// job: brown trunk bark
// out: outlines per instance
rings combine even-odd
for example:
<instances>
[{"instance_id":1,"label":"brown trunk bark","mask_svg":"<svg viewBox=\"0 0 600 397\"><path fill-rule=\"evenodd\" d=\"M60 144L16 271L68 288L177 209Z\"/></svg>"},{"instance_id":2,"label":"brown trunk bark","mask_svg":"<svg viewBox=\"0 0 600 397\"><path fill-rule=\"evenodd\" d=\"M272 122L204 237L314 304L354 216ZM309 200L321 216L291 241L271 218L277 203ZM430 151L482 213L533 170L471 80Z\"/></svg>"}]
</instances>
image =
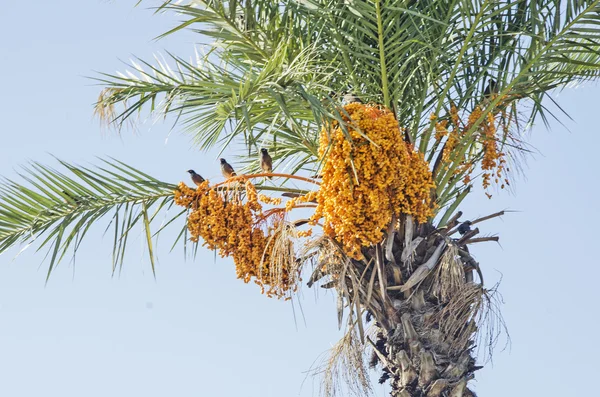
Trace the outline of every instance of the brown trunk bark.
<instances>
[{"instance_id":1,"label":"brown trunk bark","mask_svg":"<svg viewBox=\"0 0 600 397\"><path fill-rule=\"evenodd\" d=\"M458 222L455 218L449 228L437 229L430 225L418 225L409 217L404 217L387 231L388 239L377 246L364 251L365 260L349 260L337 270L336 288L353 312L349 318L361 319L363 312L367 312L367 321L373 321L377 331L373 341L365 334L360 319L360 337L372 347L371 366L381 369L380 384L389 381L392 397L428 397L445 396L458 397L475 395L467 386L477 369L473 353L478 322L490 305L488 293L481 284L474 282L473 269L482 277L478 264L471 256L466 245L478 233L477 229L456 238L451 237ZM342 304L338 308L341 314Z\"/></svg>"}]
</instances>

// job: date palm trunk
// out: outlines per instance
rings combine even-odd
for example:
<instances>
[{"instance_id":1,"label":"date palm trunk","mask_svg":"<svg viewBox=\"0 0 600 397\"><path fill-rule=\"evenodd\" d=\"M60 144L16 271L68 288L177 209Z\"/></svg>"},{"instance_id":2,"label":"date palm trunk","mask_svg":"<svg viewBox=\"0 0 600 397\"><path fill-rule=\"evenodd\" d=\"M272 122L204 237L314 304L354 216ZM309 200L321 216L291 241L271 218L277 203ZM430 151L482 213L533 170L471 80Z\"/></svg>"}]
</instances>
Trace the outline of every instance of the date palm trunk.
<instances>
[{"instance_id":1,"label":"date palm trunk","mask_svg":"<svg viewBox=\"0 0 600 397\"><path fill-rule=\"evenodd\" d=\"M445 228L437 229L430 224L416 224L409 215L393 221L383 242L363 251L365 258L361 260L346 259L345 264L334 270L334 266L318 266L308 285L329 272L333 280L322 287L336 287L340 300L338 311L346 307L351 311L350 317L365 347L371 347L370 365L381 370L380 383L389 382L392 397L432 397L441 396L458 397L475 395L467 386L479 367L474 357L479 323L489 315L493 297L483 286L483 277L478 265L469 252L468 245L474 242L496 240L496 238L473 238L480 231L476 228L461 235L457 233L459 213L450 220ZM372 325L371 332L366 332L362 317ZM474 222L490 218L486 217Z\"/></svg>"}]
</instances>

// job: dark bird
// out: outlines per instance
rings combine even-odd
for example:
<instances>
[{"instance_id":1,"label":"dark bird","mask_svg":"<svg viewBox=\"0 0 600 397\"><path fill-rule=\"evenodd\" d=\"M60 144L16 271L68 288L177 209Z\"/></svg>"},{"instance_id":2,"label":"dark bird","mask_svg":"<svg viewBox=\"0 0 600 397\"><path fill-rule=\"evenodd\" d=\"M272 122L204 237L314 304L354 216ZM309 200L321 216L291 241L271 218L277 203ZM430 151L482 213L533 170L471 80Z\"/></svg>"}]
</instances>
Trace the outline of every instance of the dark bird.
<instances>
[{"instance_id":1,"label":"dark bird","mask_svg":"<svg viewBox=\"0 0 600 397\"><path fill-rule=\"evenodd\" d=\"M198 186L200 186L205 180L202 176L198 174L193 170L191 170L191 169L187 171L191 176L192 181Z\"/></svg>"},{"instance_id":2,"label":"dark bird","mask_svg":"<svg viewBox=\"0 0 600 397\"><path fill-rule=\"evenodd\" d=\"M262 170L266 173L272 173L273 170L272 165L272 159L270 155L268 153L267 149L263 148L261 150L260 159L260 163ZM272 179L271 175L267 178Z\"/></svg>"},{"instance_id":3,"label":"dark bird","mask_svg":"<svg viewBox=\"0 0 600 397\"><path fill-rule=\"evenodd\" d=\"M222 173L225 178L229 178L233 177L237 175L232 166L223 158L220 159Z\"/></svg>"},{"instance_id":4,"label":"dark bird","mask_svg":"<svg viewBox=\"0 0 600 397\"><path fill-rule=\"evenodd\" d=\"M496 80L490 79L487 86L486 87L483 94L485 99L490 99L491 96L498 93L498 84Z\"/></svg>"},{"instance_id":5,"label":"dark bird","mask_svg":"<svg viewBox=\"0 0 600 397\"><path fill-rule=\"evenodd\" d=\"M342 103L343 105L347 105L351 103L364 103L360 98L352 93L347 93L343 96Z\"/></svg>"},{"instance_id":6,"label":"dark bird","mask_svg":"<svg viewBox=\"0 0 600 397\"><path fill-rule=\"evenodd\" d=\"M470 225L471 227L471 221L466 221L464 222L458 226L458 231L460 235L463 235L471 231Z\"/></svg>"}]
</instances>

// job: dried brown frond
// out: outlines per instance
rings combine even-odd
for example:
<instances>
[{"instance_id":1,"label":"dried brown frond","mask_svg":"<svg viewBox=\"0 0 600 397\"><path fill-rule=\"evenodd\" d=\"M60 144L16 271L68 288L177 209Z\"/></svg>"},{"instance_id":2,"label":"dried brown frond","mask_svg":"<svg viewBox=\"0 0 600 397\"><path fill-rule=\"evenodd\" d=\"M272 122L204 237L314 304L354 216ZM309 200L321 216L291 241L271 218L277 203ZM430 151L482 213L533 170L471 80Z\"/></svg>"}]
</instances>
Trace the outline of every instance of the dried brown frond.
<instances>
[{"instance_id":1,"label":"dried brown frond","mask_svg":"<svg viewBox=\"0 0 600 397\"><path fill-rule=\"evenodd\" d=\"M365 351L365 346L360 341L357 334L355 326L350 326L347 332L342 339L335 344L330 351L330 355L325 363L312 374L323 376L320 392L323 397L335 397L341 390L344 385L347 390L349 395L360 396L366 396L372 394L372 388L365 360L366 356Z\"/></svg>"},{"instance_id":2,"label":"dried brown frond","mask_svg":"<svg viewBox=\"0 0 600 397\"><path fill-rule=\"evenodd\" d=\"M318 253L315 270L321 273L320 277L329 276L326 280L339 282L345 278L341 276L345 271L347 265L347 261L340 249L330 237L324 235L314 239L309 240L300 254L301 257L305 257L312 251L316 250ZM335 287L339 287L339 284Z\"/></svg>"},{"instance_id":3,"label":"dried brown frond","mask_svg":"<svg viewBox=\"0 0 600 397\"><path fill-rule=\"evenodd\" d=\"M463 264L458 254L458 247L453 244L449 244L441 258L434 274L430 291L435 296L443 303L447 302L453 297L460 293L465 285L465 276L463 268Z\"/></svg>"},{"instance_id":4,"label":"dried brown frond","mask_svg":"<svg viewBox=\"0 0 600 397\"><path fill-rule=\"evenodd\" d=\"M385 353L385 347L387 340L384 335L384 330L375 324L371 324L365 331L366 340L370 343L365 343L365 354L370 357L369 364L369 368L374 368L378 365L381 365L383 369L388 365L389 361L382 362L381 357L387 357L387 353Z\"/></svg>"},{"instance_id":5,"label":"dried brown frond","mask_svg":"<svg viewBox=\"0 0 600 397\"><path fill-rule=\"evenodd\" d=\"M504 324L497 306L494 290L490 291L477 284L466 284L438 313L428 320L426 326L431 327L438 325L444 343L448 345L450 351L460 354L472 345L476 339L483 341L490 355L493 348L497 342L502 330L505 329Z\"/></svg>"},{"instance_id":6,"label":"dried brown frond","mask_svg":"<svg viewBox=\"0 0 600 397\"><path fill-rule=\"evenodd\" d=\"M297 285L300 281L301 264L296 258L293 241L297 236L297 230L287 222L282 220L275 223L275 229L268 241L265 250L270 250L270 254L269 275L266 279L270 285L290 285L290 292L295 292L297 289ZM263 278L262 272L263 268L261 265L259 273L259 278Z\"/></svg>"},{"instance_id":7,"label":"dried brown frond","mask_svg":"<svg viewBox=\"0 0 600 397\"><path fill-rule=\"evenodd\" d=\"M311 239L305 243L303 248L300 250L299 255L300 257L304 257L308 256L314 252L318 252L321 247L329 243L330 238L328 236L322 235L315 238Z\"/></svg>"},{"instance_id":8,"label":"dried brown frond","mask_svg":"<svg viewBox=\"0 0 600 397\"><path fill-rule=\"evenodd\" d=\"M510 336L507 328L501 313L500 306L503 302L500 294L497 289L498 283L493 288L484 290L483 303L484 307L480 310L476 321L478 325L478 331L476 337L477 345L484 351L481 359L484 363L492 359L493 351L501 339L504 334L505 338L505 347L510 344Z\"/></svg>"},{"instance_id":9,"label":"dried brown frond","mask_svg":"<svg viewBox=\"0 0 600 397\"><path fill-rule=\"evenodd\" d=\"M99 118L100 124L104 127L108 127L115 119L115 109L114 102L111 98L119 91L115 88L104 88L100 93L97 101L94 108L94 116Z\"/></svg>"},{"instance_id":10,"label":"dried brown frond","mask_svg":"<svg viewBox=\"0 0 600 397\"><path fill-rule=\"evenodd\" d=\"M482 303L484 291L481 286L472 284L464 287L461 292L457 294L437 313L428 321L427 326L432 327L437 323L444 343L448 345L449 349L455 353L459 353L465 350L471 342L474 335L477 330L476 319L482 307Z\"/></svg>"},{"instance_id":11,"label":"dried brown frond","mask_svg":"<svg viewBox=\"0 0 600 397\"><path fill-rule=\"evenodd\" d=\"M312 272L307 283L309 289L316 282L320 280L326 276L325 270L322 264L320 250L327 241L330 238L321 234L320 236L307 240L298 254L298 261L301 262L303 267L306 268L307 263L310 263L310 267L312 268Z\"/></svg>"}]
</instances>

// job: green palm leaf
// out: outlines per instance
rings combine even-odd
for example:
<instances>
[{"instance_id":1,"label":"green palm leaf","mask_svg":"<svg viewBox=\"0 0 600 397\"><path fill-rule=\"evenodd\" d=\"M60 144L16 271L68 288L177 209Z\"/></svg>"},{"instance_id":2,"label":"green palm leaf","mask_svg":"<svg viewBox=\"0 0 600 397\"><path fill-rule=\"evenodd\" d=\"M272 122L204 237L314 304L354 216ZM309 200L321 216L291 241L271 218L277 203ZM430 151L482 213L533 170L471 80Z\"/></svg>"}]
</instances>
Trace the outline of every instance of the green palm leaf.
<instances>
[{"instance_id":1,"label":"green palm leaf","mask_svg":"<svg viewBox=\"0 0 600 397\"><path fill-rule=\"evenodd\" d=\"M96 168L74 166L59 160L64 171L60 171L34 162L19 175L30 184L26 186L7 180L0 185L0 254L19 243L36 244L38 249L47 248L50 256L48 275L65 256L70 249L75 253L92 225L97 224L101 218L109 218L107 230L113 229L113 270L122 265L129 233L137 226L142 227L147 241L148 251L154 273L154 253L151 226L160 219L159 214L164 213L173 206L173 195L176 185L162 182L124 163L112 159L102 161L103 165ZM177 211L160 230L183 216L185 211Z\"/></svg>"},{"instance_id":2,"label":"green palm leaf","mask_svg":"<svg viewBox=\"0 0 600 397\"><path fill-rule=\"evenodd\" d=\"M150 112L173 113L183 116L183 124L203 150L239 140L254 151L261 142L277 141L280 145L299 146L304 155L297 158L299 170L308 162L314 162L314 147L305 143L304 131L310 130L313 142L322 120L336 116L326 93L351 89L365 100L384 104L395 110L400 125L409 127L409 137L426 154L433 149L431 137L433 126L428 119L429 114L446 115L452 103L468 112L481 102L483 90L491 78L498 81L501 96L509 93L515 99L528 98L534 103L526 120L532 123L539 114L544 119L548 110L541 104L549 90L578 80L594 78L600 73L598 49L599 33L592 27L599 22L598 1L482 1L478 2L439 0L432 1L368 0L339 1L319 0L276 2L263 0L250 2L198 1L182 4L166 1L158 10L176 12L185 19L176 27L160 37L188 28L215 41L208 45L208 55L193 64L172 56L175 73L165 62L145 63L148 73L135 66L137 75L107 76L108 92L99 103L100 108L124 103L125 109L113 118L120 123L148 104ZM466 153L473 145L468 138L462 145ZM164 94L163 106L156 105L159 94ZM506 116L515 119L514 109Z\"/></svg>"},{"instance_id":3,"label":"green palm leaf","mask_svg":"<svg viewBox=\"0 0 600 397\"><path fill-rule=\"evenodd\" d=\"M183 20L160 38L188 28L213 41L190 61L168 53L167 58L157 57L152 61L132 60L128 73L101 76L98 80L106 87L97 104L97 114L119 126L142 112L164 116L173 114L202 150L241 144L247 148L241 161L248 172L257 171L257 149L267 146L278 169L294 172L318 170L318 135L323 124L339 116L341 93L351 90L365 101L383 104L394 110L400 126L407 127L406 136L435 165L446 143L433 139L434 123L429 116L434 113L438 120L448 118L451 106L456 106L464 118L479 105L487 112L501 105L500 122L511 127L496 139L508 158L516 159L527 150L520 132L538 118L556 117L546 102L551 90L600 76L600 1L490 1L432 0L428 1L370 0L236 1L209 0L185 3L166 1L156 11L177 13ZM23 190L10 182L4 188L5 203L19 209L11 214L18 224L2 239L3 249L31 234L47 236L42 245L50 244L53 250L51 265L64 256L67 248L80 237L69 228L76 225L85 232L92 221L105 215L107 207L116 210L111 225L116 225L114 259L121 263L129 229L137 224L143 227L150 247L151 207L163 208L171 203L166 196L155 197L152 189L143 197L123 195L132 186L120 179L124 169L95 171L77 168L73 173L78 182L56 180L53 169L42 172L63 187L55 188L29 176L29 181L39 190ZM446 166L435 170L436 192L442 222L464 198L471 183L458 168L466 162L478 164L484 155L478 128L484 120L483 114L460 138ZM105 205L73 213L58 205L62 189L84 196L97 195ZM484 91L492 79L497 81L498 95L492 100L484 100ZM108 187L94 172L100 172L111 180ZM63 211L58 218L47 214L48 209ZM16 201L8 196L17 192L21 195ZM524 101L532 106L516 106Z\"/></svg>"}]
</instances>

